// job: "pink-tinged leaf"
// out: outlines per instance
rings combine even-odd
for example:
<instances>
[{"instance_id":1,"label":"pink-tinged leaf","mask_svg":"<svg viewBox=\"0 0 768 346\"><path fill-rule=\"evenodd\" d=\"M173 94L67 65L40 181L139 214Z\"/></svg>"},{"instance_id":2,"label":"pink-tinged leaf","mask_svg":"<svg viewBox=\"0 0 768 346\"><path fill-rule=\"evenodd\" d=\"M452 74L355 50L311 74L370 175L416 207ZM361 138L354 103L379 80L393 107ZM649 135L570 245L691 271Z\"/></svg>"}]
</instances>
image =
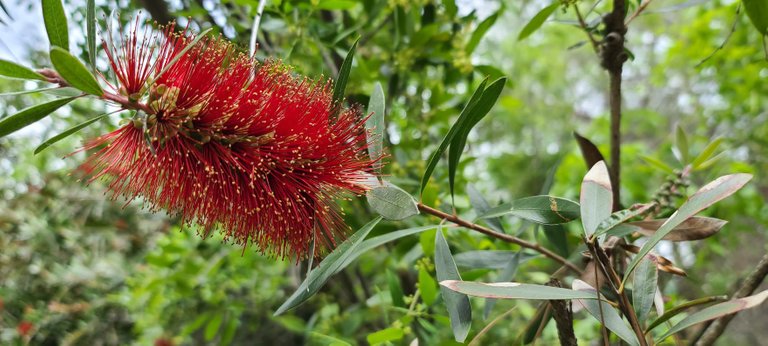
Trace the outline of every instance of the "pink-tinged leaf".
<instances>
[{"instance_id":1,"label":"pink-tinged leaf","mask_svg":"<svg viewBox=\"0 0 768 346\"><path fill-rule=\"evenodd\" d=\"M641 259L645 257L655 246L660 241L675 228L694 215L713 204L731 195L741 188L752 178L751 174L740 173L723 176L704 186L687 200L657 231L643 246L627 267L626 274L622 283L622 287Z\"/></svg>"},{"instance_id":2,"label":"pink-tinged leaf","mask_svg":"<svg viewBox=\"0 0 768 346\"><path fill-rule=\"evenodd\" d=\"M588 172L584 178L581 187L580 203L582 223L587 236L594 234L601 222L610 217L613 203L613 198L608 170L604 161L598 161Z\"/></svg>"},{"instance_id":3,"label":"pink-tinged leaf","mask_svg":"<svg viewBox=\"0 0 768 346\"><path fill-rule=\"evenodd\" d=\"M663 240L676 241L688 241L704 239L717 233L728 221L715 218L705 217L692 217L676 227L663 238ZM633 222L629 224L641 228L637 231L646 236L653 236L657 231L668 219L659 219L655 220L649 220Z\"/></svg>"},{"instance_id":4,"label":"pink-tinged leaf","mask_svg":"<svg viewBox=\"0 0 768 346\"><path fill-rule=\"evenodd\" d=\"M559 300L578 299L598 299L595 295L563 288L541 285L517 283L513 282L489 283L484 283L454 280L445 280L440 282L440 285L454 291L473 296L486 298L507 299Z\"/></svg>"},{"instance_id":5,"label":"pink-tinged leaf","mask_svg":"<svg viewBox=\"0 0 768 346\"><path fill-rule=\"evenodd\" d=\"M755 295L743 298L733 300L711 306L688 316L675 325L667 332L655 342L659 343L669 336L693 325L728 315L747 309L755 307L763 303L768 297L768 289Z\"/></svg>"}]
</instances>

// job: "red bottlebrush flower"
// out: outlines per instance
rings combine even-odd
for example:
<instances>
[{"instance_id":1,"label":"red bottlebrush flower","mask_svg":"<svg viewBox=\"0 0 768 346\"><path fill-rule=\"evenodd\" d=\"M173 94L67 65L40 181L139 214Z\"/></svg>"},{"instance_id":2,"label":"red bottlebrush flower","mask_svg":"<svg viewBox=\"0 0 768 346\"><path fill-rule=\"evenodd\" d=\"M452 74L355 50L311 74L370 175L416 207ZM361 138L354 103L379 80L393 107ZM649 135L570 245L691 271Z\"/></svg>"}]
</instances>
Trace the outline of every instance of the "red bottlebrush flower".
<instances>
[{"instance_id":1,"label":"red bottlebrush flower","mask_svg":"<svg viewBox=\"0 0 768 346\"><path fill-rule=\"evenodd\" d=\"M34 326L31 322L27 321L23 321L18 324L16 328L19 335L23 337L25 337L29 335L34 327Z\"/></svg>"},{"instance_id":2,"label":"red bottlebrush flower","mask_svg":"<svg viewBox=\"0 0 768 346\"><path fill-rule=\"evenodd\" d=\"M276 61L259 64L222 39L204 38L189 49L192 38L171 28L161 37L145 34L142 40L133 29L118 48L104 43L117 81L111 99L138 111L132 122L87 143L84 149L98 149L82 167L92 178L106 177L115 196L142 197L155 210L163 209L182 218L187 223L196 222L206 229L204 237L214 228L221 228L227 239L242 245L255 244L264 252L281 257L295 255L299 258L320 254L333 247L346 233L335 199L350 195L364 193L366 180L379 160L367 156L363 116L357 108L343 109L333 103L330 84L295 76L289 67ZM315 254L307 254L313 237L317 245Z\"/></svg>"},{"instance_id":3,"label":"red bottlebrush flower","mask_svg":"<svg viewBox=\"0 0 768 346\"><path fill-rule=\"evenodd\" d=\"M154 346L173 346L175 345L172 340L164 338L159 338L154 341Z\"/></svg>"}]
</instances>

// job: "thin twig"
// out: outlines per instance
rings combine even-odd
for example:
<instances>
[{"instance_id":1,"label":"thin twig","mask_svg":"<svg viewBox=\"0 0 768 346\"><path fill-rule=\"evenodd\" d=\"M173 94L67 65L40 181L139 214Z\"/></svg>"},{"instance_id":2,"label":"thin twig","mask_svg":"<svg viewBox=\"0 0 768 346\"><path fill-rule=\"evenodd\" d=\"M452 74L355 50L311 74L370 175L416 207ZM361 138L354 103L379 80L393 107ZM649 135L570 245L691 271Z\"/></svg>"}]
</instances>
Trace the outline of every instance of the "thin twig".
<instances>
[{"instance_id":1,"label":"thin twig","mask_svg":"<svg viewBox=\"0 0 768 346\"><path fill-rule=\"evenodd\" d=\"M768 253L766 253L758 264L742 283L740 287L733 296L732 299L744 298L752 294L764 280L768 274ZM736 313L724 316L716 320L709 325L705 327L698 341L694 341L696 346L700 346L713 345L722 334L727 326L736 315Z\"/></svg>"},{"instance_id":2,"label":"thin twig","mask_svg":"<svg viewBox=\"0 0 768 346\"><path fill-rule=\"evenodd\" d=\"M254 20L251 33L249 49L250 55L252 57L255 55L257 43L258 31L263 12L266 5L267 0L260 0L258 6L256 15L254 16Z\"/></svg>"},{"instance_id":3,"label":"thin twig","mask_svg":"<svg viewBox=\"0 0 768 346\"><path fill-rule=\"evenodd\" d=\"M625 21L625 26L628 26L631 21L632 21L640 15L647 7L652 1L653 0L644 0L638 7L636 11Z\"/></svg>"},{"instance_id":4,"label":"thin twig","mask_svg":"<svg viewBox=\"0 0 768 346\"><path fill-rule=\"evenodd\" d=\"M499 239L533 250L564 265L576 273L581 274L582 270L568 260L545 248L536 243L527 241L508 234L500 233L484 227L462 219L454 215L449 214L425 205L418 202L418 207L421 212L435 216L442 219L446 220L463 227Z\"/></svg>"},{"instance_id":5,"label":"thin twig","mask_svg":"<svg viewBox=\"0 0 768 346\"><path fill-rule=\"evenodd\" d=\"M573 312L570 300L548 300L553 310L553 317L555 321L561 346L578 346L573 327ZM561 282L553 277L547 284L547 286L562 287Z\"/></svg>"},{"instance_id":6,"label":"thin twig","mask_svg":"<svg viewBox=\"0 0 768 346\"><path fill-rule=\"evenodd\" d=\"M580 25L587 35L596 53L599 51L599 44L590 31L588 26L585 21L578 7L578 3L574 2L572 6L573 6L578 19Z\"/></svg>"},{"instance_id":7,"label":"thin twig","mask_svg":"<svg viewBox=\"0 0 768 346\"><path fill-rule=\"evenodd\" d=\"M480 345L480 341L481 337L487 333L490 329L503 319L509 315L518 308L515 306L510 309L497 317L489 323L469 342L468 346L475 346Z\"/></svg>"},{"instance_id":8,"label":"thin twig","mask_svg":"<svg viewBox=\"0 0 768 346\"><path fill-rule=\"evenodd\" d=\"M725 47L729 41L736 29L736 27L739 21L739 16L741 8L741 2L739 2L736 11L736 15L734 19L729 32L721 44L706 57L699 62L694 67L698 68L699 67L713 57L716 53L725 48Z\"/></svg>"}]
</instances>

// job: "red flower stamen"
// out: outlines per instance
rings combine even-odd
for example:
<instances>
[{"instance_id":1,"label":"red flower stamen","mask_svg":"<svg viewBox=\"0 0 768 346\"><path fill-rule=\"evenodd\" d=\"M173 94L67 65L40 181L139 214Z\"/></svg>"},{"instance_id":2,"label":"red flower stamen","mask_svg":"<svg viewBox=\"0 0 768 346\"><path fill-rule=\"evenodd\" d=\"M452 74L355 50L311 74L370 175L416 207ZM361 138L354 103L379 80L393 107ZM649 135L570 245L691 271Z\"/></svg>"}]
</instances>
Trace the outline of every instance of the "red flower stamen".
<instances>
[{"instance_id":1,"label":"red flower stamen","mask_svg":"<svg viewBox=\"0 0 768 346\"><path fill-rule=\"evenodd\" d=\"M366 177L373 173L379 158L371 159L366 152L364 120L357 108L341 109L333 103L330 84L295 76L289 67L275 61L259 64L222 39L204 38L180 57L173 65L168 65L192 40L185 32L176 34L170 26L162 37L145 33L140 40L136 25L118 48L112 41L103 43L118 83L112 87L138 110L133 122L87 143L84 149L97 149L81 168L93 179L106 177L115 196L143 197L154 211L163 209L182 218L188 224L195 222L202 226L207 237L211 229L220 228L228 239L244 246L252 242L264 252L282 257L294 255L298 258L324 253L345 236L345 228L335 200L344 196L364 193ZM316 254L308 254L312 239L316 239Z\"/></svg>"}]
</instances>

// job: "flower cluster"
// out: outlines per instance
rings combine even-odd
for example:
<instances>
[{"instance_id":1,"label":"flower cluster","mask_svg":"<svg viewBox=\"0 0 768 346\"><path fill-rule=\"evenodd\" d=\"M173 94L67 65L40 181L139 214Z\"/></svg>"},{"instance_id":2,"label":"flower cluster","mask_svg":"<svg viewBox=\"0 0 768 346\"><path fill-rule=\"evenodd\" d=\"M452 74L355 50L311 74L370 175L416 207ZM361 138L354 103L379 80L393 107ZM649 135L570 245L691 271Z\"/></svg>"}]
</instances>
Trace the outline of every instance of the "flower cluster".
<instances>
[{"instance_id":1,"label":"flower cluster","mask_svg":"<svg viewBox=\"0 0 768 346\"><path fill-rule=\"evenodd\" d=\"M160 33L139 33L135 24L132 30L117 43L109 39L103 43L117 82L110 85L114 93L108 98L136 112L131 122L112 132L87 142L84 149L94 151L81 167L91 179L106 177L115 196L142 197L154 211L163 209L182 218L185 223L199 223L206 237L213 229L221 229L227 239L242 245L255 244L264 252L281 257L318 255L333 247L347 233L335 200L364 192L366 177L373 173L379 159L367 156L364 119L358 108L343 108L333 102L330 83L312 80L294 75L289 67L276 60L260 64L223 39L206 37L196 41L187 30L177 31L172 25ZM308 254L313 238L316 242L316 253Z\"/></svg>"}]
</instances>

